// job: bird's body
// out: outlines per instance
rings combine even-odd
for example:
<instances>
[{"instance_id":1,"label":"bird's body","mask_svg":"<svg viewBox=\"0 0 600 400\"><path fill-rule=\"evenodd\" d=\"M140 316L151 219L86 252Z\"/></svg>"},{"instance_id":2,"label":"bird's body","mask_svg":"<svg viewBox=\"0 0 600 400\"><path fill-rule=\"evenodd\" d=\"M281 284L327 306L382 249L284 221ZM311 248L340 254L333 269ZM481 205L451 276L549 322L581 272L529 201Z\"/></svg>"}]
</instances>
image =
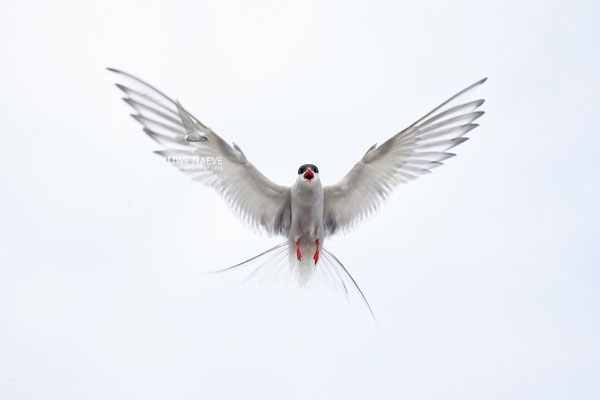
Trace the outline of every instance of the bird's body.
<instances>
[{"instance_id":1,"label":"bird's body","mask_svg":"<svg viewBox=\"0 0 600 400\"><path fill-rule=\"evenodd\" d=\"M301 276L306 277L311 277L306 271L310 272L311 264L315 265L319 263L319 259L317 251L318 247L322 247L324 243L325 237L323 218L324 194L323 187L317 173L311 180L306 179L303 174L299 174L297 179L290 189L291 193L291 224L288 237L289 245L289 255L290 263L299 262L298 268L302 268L300 272ZM298 258L298 250L300 254Z\"/></svg>"},{"instance_id":2,"label":"bird's body","mask_svg":"<svg viewBox=\"0 0 600 400\"><path fill-rule=\"evenodd\" d=\"M476 110L485 100L475 100L459 103L457 99L464 97L486 80L481 80L453 96L407 128L394 135L379 146L374 144L345 176L336 185L322 186L317 166L311 163L300 166L295 182L289 187L273 183L255 168L236 144L230 145L181 106L162 92L138 78L118 70L109 69L127 80L128 85L116 84L127 96L123 99L138 113L131 115L144 126L144 132L165 148L156 153L170 160L177 159L173 164L181 170L192 174L194 179L216 189L243 220L273 236L285 237L284 242L230 269L253 262L259 263L253 274L268 268L279 270L287 269L300 284L307 284L318 274L342 287L347 292L347 283L355 287L366 301L360 290L344 266L324 245L326 238L350 228L376 210L398 184L405 183L429 172L454 155L446 151L468 140L464 135L476 127L474 121L484 114ZM182 167L182 160L196 162L205 167L192 171ZM223 161L221 168L206 168L205 160L219 159Z\"/></svg>"},{"instance_id":3,"label":"bird's body","mask_svg":"<svg viewBox=\"0 0 600 400\"><path fill-rule=\"evenodd\" d=\"M291 225L289 235L289 239L295 241L299 240L303 242L310 240L324 239L323 220L323 209L324 197L323 188L321 182L313 180L312 184L305 182L296 182L291 188Z\"/></svg>"}]
</instances>

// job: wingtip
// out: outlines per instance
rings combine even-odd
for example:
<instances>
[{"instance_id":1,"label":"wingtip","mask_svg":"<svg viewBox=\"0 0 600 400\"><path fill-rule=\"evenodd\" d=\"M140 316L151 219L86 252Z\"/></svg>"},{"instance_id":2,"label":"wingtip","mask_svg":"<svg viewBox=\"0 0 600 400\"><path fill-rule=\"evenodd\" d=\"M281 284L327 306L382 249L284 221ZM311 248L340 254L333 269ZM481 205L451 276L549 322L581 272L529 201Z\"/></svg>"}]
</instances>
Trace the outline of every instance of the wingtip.
<instances>
[{"instance_id":1,"label":"wingtip","mask_svg":"<svg viewBox=\"0 0 600 400\"><path fill-rule=\"evenodd\" d=\"M115 83L115 86L124 93L127 94L129 89L125 86L119 83Z\"/></svg>"},{"instance_id":2,"label":"wingtip","mask_svg":"<svg viewBox=\"0 0 600 400\"><path fill-rule=\"evenodd\" d=\"M451 149L469 140L469 139L470 138L462 136L464 137L459 137L451 140L452 143L451 143L450 147L447 148L447 150ZM469 129L469 131L475 128L476 127L473 127Z\"/></svg>"},{"instance_id":3,"label":"wingtip","mask_svg":"<svg viewBox=\"0 0 600 400\"><path fill-rule=\"evenodd\" d=\"M118 75L120 75L131 78L136 79L138 79L125 71L110 67L106 67L107 70Z\"/></svg>"}]
</instances>

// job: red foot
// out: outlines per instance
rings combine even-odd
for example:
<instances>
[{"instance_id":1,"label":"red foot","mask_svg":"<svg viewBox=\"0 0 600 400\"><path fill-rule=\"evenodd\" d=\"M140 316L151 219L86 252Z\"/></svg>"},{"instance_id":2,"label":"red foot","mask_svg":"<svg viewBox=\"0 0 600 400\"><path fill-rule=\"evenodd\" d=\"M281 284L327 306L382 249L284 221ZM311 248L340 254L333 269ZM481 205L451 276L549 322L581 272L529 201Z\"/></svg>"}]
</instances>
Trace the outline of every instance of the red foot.
<instances>
[{"instance_id":1,"label":"red foot","mask_svg":"<svg viewBox=\"0 0 600 400\"><path fill-rule=\"evenodd\" d=\"M301 257L301 253L299 247L298 241L296 241L297 251L297 258L300 262L302 255Z\"/></svg>"},{"instance_id":2,"label":"red foot","mask_svg":"<svg viewBox=\"0 0 600 400\"><path fill-rule=\"evenodd\" d=\"M316 240L316 244L317 246L316 251L313 258L315 262L315 264L317 263L319 256L319 240Z\"/></svg>"}]
</instances>

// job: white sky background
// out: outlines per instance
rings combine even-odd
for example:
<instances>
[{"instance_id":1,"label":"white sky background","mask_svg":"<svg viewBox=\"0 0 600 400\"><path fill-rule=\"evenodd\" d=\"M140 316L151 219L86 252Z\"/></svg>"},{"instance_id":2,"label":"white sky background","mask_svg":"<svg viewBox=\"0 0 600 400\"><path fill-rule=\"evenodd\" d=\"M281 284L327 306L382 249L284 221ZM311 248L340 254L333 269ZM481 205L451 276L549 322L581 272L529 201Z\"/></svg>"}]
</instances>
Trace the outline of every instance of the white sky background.
<instances>
[{"instance_id":1,"label":"white sky background","mask_svg":"<svg viewBox=\"0 0 600 400\"><path fill-rule=\"evenodd\" d=\"M600 283L598 239L600 232L600 133L597 125L600 100L600 6L598 2L483 2L479 1L359 3L335 2L208 2L192 1L89 4L57 1L6 3L0 16L2 140L0 161L0 398L7 399L336 399L359 398L466 399L591 399L600 397ZM263 173L281 184L292 184L300 163L318 164L324 183L335 183L373 143L384 141L454 93L486 75L490 79L477 93L486 98L485 115L467 143L455 149L459 155L429 176L399 188L378 215L349 234L326 242L351 271L372 304L380 325L376 326L356 296L349 301L333 293L274 284L241 283L240 275L204 276L206 271L240 262L280 241L257 235L239 223L216 194L175 171L150 152L158 148L130 117L106 65L135 73L173 96L227 140L236 142Z\"/></svg>"}]
</instances>

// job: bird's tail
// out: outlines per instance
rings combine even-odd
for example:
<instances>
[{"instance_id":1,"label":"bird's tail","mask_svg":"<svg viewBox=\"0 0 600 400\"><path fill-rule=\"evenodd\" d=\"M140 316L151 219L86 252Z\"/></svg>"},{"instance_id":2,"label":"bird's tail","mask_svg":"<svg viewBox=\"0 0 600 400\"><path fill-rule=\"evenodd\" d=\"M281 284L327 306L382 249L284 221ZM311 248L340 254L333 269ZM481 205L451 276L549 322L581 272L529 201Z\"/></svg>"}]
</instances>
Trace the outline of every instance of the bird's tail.
<instances>
[{"instance_id":1,"label":"bird's tail","mask_svg":"<svg viewBox=\"0 0 600 400\"><path fill-rule=\"evenodd\" d=\"M229 267L213 271L211 273L220 273L239 269L243 267L250 269L254 267L253 271L247 276L246 281L259 276L273 271L278 269L277 267L287 263L287 256L289 244L287 241L275 246L255 256L237 264Z\"/></svg>"},{"instance_id":2,"label":"bird's tail","mask_svg":"<svg viewBox=\"0 0 600 400\"><path fill-rule=\"evenodd\" d=\"M327 249L323 247L321 257L325 262L319 264L329 266L331 271L332 269L343 287L347 297L348 295L348 291L347 286L349 286L357 292L369 311L374 321L376 321L376 319L372 309L366 297L350 273L334 254Z\"/></svg>"},{"instance_id":3,"label":"bird's tail","mask_svg":"<svg viewBox=\"0 0 600 400\"><path fill-rule=\"evenodd\" d=\"M337 293L341 292L349 299L349 288L357 293L368 309L375 321L375 316L364 294L350 273L334 254L323 246L321 250L321 254L316 265L310 258L310 263L299 261L290 255L296 252L295 244L289 241L285 241L255 256L235 265L211 272L218 273L237 270L241 268L252 270L243 281L256 280L262 282L269 280L284 281L288 283L295 283L301 286L327 286L333 288Z\"/></svg>"}]
</instances>

